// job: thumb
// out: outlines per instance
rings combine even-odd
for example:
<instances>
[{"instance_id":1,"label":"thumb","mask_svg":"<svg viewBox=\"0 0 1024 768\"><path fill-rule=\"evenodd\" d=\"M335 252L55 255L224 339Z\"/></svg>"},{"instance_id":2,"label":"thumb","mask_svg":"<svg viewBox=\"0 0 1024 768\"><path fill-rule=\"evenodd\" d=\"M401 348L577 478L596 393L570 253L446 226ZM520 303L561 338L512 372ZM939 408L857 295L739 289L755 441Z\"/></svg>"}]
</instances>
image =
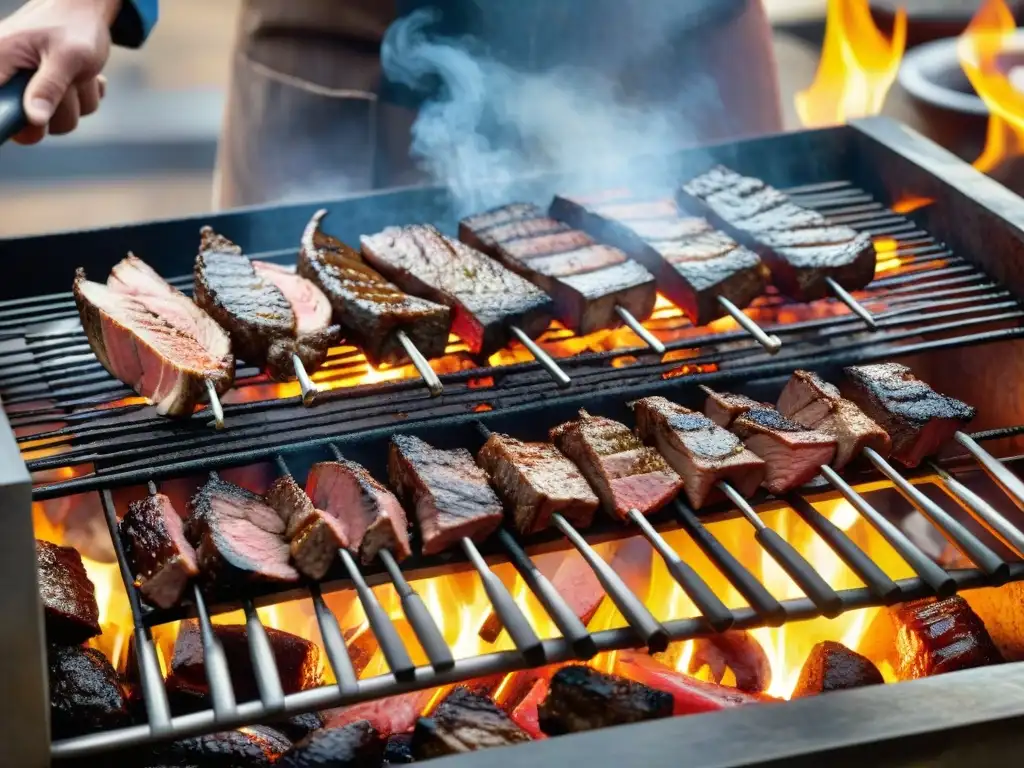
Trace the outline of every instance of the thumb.
<instances>
[{"instance_id":1,"label":"thumb","mask_svg":"<svg viewBox=\"0 0 1024 768\"><path fill-rule=\"evenodd\" d=\"M28 84L25 95L24 106L29 122L38 126L44 126L49 122L68 89L78 74L78 69L68 57L59 55L44 55L37 71Z\"/></svg>"}]
</instances>

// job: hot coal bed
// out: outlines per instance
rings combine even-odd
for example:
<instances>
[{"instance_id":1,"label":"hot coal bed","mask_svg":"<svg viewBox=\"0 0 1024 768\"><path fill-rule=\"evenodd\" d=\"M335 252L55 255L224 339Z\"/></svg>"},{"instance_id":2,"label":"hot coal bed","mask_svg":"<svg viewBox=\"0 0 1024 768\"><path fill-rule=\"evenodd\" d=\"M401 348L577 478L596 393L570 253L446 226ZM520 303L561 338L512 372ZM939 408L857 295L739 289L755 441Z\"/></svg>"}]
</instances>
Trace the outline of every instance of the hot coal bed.
<instances>
[{"instance_id":1,"label":"hot coal bed","mask_svg":"<svg viewBox=\"0 0 1024 768\"><path fill-rule=\"evenodd\" d=\"M247 210L210 217L2 242L12 278L0 287L3 371L6 530L0 567L7 620L0 632L0 663L16 697L3 698L0 725L11 765L136 760L139 765L193 765L216 733L266 765L321 721L309 716L355 705L416 709L420 755L456 753L467 738L457 725L468 710L501 734L510 709L550 686L555 665L592 660L592 672L567 666L556 684L579 687L576 677L632 670L649 683L665 670L705 668L751 706L685 705L655 696L634 700L635 710L689 715L541 740L483 753L489 762L506 766L576 760L655 765L821 764L900 764L911 759L1008 760L1020 716L1024 668L1013 662L1024 656L1016 583L1023 579L1024 516L991 476L1016 471L1024 415L1014 385L1021 373L1024 201L897 124L878 119L833 129L769 137L691 152L680 159L693 176L717 162L786 190L795 199L892 243L888 257L898 262L857 296L874 315L874 330L834 300L799 306L770 295L749 313L784 343L774 357L742 330L694 329L671 313L646 324L666 341L664 355L635 344L555 358L572 383L561 389L537 362L471 367L441 376L445 393L436 399L414 379L326 390L312 409L244 371L239 401L225 403L226 430L214 431L202 411L185 424L158 419L90 361L75 324L66 282L77 266L100 275L130 250L167 275L188 273L199 227L206 223L260 257L287 263L315 206ZM35 538L41 509L103 520L114 530L131 502L162 492L178 506L212 475L262 492L281 475L304 481L314 463L344 456L383 481L392 434L418 437L439 448L478 451L490 432L536 441L580 411L636 424L628 403L653 394L699 409L703 385L772 403L798 367L837 382L845 365L894 359L938 390L977 407L972 439L999 459L984 470L956 441L935 466L885 477L872 468L843 472L845 482L776 499L753 499L768 534L724 502L694 513L682 495L643 522L621 524L599 515L588 528L561 518L553 529L526 537L503 527L481 544L463 543L435 556L357 558L341 553L321 582L220 591L189 588L181 605L156 610L140 599L119 538L113 539L128 598L131 631L117 685L125 693L123 719L96 731L87 711L50 712L50 688L104 667L96 653L71 646L82 637L45 637L40 619ZM763 675L766 652L745 633L830 626L866 607L886 606L875 618L898 623L907 602L962 592L993 641L975 668L884 686L880 684L775 704ZM430 222L453 234L455 221L440 190L413 189L327 203L335 235L348 242L393 224ZM321 733L325 751L356 766L407 757L407 739L383 742L350 725L343 738ZM550 565L567 552L601 588L605 613L581 622ZM303 600L316 644L291 640L269 625L266 612ZM487 646L451 630L473 603L495 628ZM793 542L802 525L853 579L839 578ZM88 574L66 554L43 547L42 555L71 591ZM516 198L543 203L571 181L547 178L524 184ZM854 662L821 646L818 685L826 687L828 664ZM648 571L639 578L628 559L639 544ZM836 503L848 504L858 522L835 523ZM560 720L586 719L588 701L579 700ZM170 652L159 638L182 620ZM210 622L238 610L233 629ZM686 599L671 605L657 596L672 589Z\"/></svg>"}]
</instances>

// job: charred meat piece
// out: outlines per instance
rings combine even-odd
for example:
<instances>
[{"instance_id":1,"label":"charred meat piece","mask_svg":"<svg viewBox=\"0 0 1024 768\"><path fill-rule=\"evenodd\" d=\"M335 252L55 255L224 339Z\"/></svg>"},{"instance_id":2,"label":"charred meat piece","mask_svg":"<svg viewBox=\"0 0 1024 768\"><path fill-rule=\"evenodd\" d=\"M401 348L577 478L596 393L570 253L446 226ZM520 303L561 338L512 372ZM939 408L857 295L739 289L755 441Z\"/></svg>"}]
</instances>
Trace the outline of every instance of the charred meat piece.
<instances>
[{"instance_id":1,"label":"charred meat piece","mask_svg":"<svg viewBox=\"0 0 1024 768\"><path fill-rule=\"evenodd\" d=\"M234 361L230 354L213 354L193 333L195 323L180 321L180 313L163 316L164 304L156 304L151 308L147 299L117 292L105 285L88 280L83 269L76 272L73 291L84 331L94 355L109 373L155 404L159 416L190 417L196 404L206 396L206 381L210 381L219 395L228 390L234 380Z\"/></svg>"},{"instance_id":2,"label":"charred meat piece","mask_svg":"<svg viewBox=\"0 0 1024 768\"><path fill-rule=\"evenodd\" d=\"M324 727L325 720L322 714L314 711L293 716L285 720L279 721L274 721L271 725L274 729L279 730L290 742L296 742L306 737L311 733Z\"/></svg>"},{"instance_id":3,"label":"charred meat piece","mask_svg":"<svg viewBox=\"0 0 1024 768\"><path fill-rule=\"evenodd\" d=\"M161 768L177 767L186 768L262 768L273 765L281 765L279 761L293 745L283 734L267 726L257 725L238 729L179 740L168 745L155 748L152 756L146 765Z\"/></svg>"},{"instance_id":4,"label":"charred meat piece","mask_svg":"<svg viewBox=\"0 0 1024 768\"><path fill-rule=\"evenodd\" d=\"M925 600L910 602L890 609L896 628L897 676L901 679L913 679L971 668L1000 663L1004 661L981 620L961 596L953 596L939 601Z\"/></svg>"},{"instance_id":5,"label":"charred meat piece","mask_svg":"<svg viewBox=\"0 0 1024 768\"><path fill-rule=\"evenodd\" d=\"M597 243L588 235L578 230L573 230L547 216L540 208L523 204L514 204L466 218L460 223L460 239L492 257L538 286L554 299L556 319L580 335L622 325L614 307L621 306L640 320L648 318L653 310L656 298L655 277L640 264L631 260L619 249Z\"/></svg>"},{"instance_id":6,"label":"charred meat piece","mask_svg":"<svg viewBox=\"0 0 1024 768\"><path fill-rule=\"evenodd\" d=\"M130 722L127 699L119 677L105 656L96 649L80 646L50 647L48 658L51 732L53 738L58 739L127 726Z\"/></svg>"},{"instance_id":7,"label":"charred meat piece","mask_svg":"<svg viewBox=\"0 0 1024 768\"><path fill-rule=\"evenodd\" d=\"M94 586L90 580L78 551L71 547L62 547L43 540L36 539L37 569L40 597L43 605L47 642L64 645L76 645L100 634L99 613Z\"/></svg>"},{"instance_id":8,"label":"charred meat piece","mask_svg":"<svg viewBox=\"0 0 1024 768\"><path fill-rule=\"evenodd\" d=\"M466 449L446 450L438 449L413 436L394 435L391 442L388 466L390 483L404 502L413 507L419 525L424 555L437 554L465 536L477 542L486 538L502 523L503 513L501 503L490 486L485 472L475 463L471 454Z\"/></svg>"},{"instance_id":9,"label":"charred meat piece","mask_svg":"<svg viewBox=\"0 0 1024 768\"><path fill-rule=\"evenodd\" d=\"M724 678L726 670L731 670L735 678L735 688L748 693L763 693L770 685L772 680L771 667L763 647L750 633L740 630L730 630L719 634L696 638L687 671L694 675L705 666L709 668L712 682L720 684Z\"/></svg>"},{"instance_id":10,"label":"charred meat piece","mask_svg":"<svg viewBox=\"0 0 1024 768\"><path fill-rule=\"evenodd\" d=\"M810 430L785 418L772 408L759 408L750 410L733 422L732 430L752 452L764 459L766 472L763 486L772 493L778 495L793 490L806 483L818 474L822 465L830 463L834 455L837 443L835 439L821 432Z\"/></svg>"},{"instance_id":11,"label":"charred meat piece","mask_svg":"<svg viewBox=\"0 0 1024 768\"><path fill-rule=\"evenodd\" d=\"M276 480L266 492L266 501L278 514L285 525L284 537L289 544L289 551L296 567L304 575L315 580L323 578L337 558L338 550L348 545L342 523L332 515L315 507L301 486L289 475L284 475Z\"/></svg>"},{"instance_id":12,"label":"charred meat piece","mask_svg":"<svg viewBox=\"0 0 1024 768\"><path fill-rule=\"evenodd\" d=\"M869 418L853 403L843 398L837 388L811 372L799 370L794 372L779 398L778 409L783 416L797 423L824 433L836 439L837 449L832 464L835 469L840 470L860 455L864 448L869 447L886 456L891 446L888 434L877 424Z\"/></svg>"},{"instance_id":13,"label":"charred meat piece","mask_svg":"<svg viewBox=\"0 0 1024 768\"><path fill-rule=\"evenodd\" d=\"M199 573L194 549L185 538L182 520L168 497L162 494L154 494L142 500L132 502L119 525L119 532L130 562L137 587L147 602L161 608L169 608L178 602L189 580Z\"/></svg>"},{"instance_id":14,"label":"charred meat piece","mask_svg":"<svg viewBox=\"0 0 1024 768\"><path fill-rule=\"evenodd\" d=\"M969 423L976 413L974 408L958 400L938 393L927 384L917 379L908 367L897 363L846 367L847 381L842 393L861 408L865 414L887 432L892 442L892 456L908 467L916 467L922 459L935 453L962 427Z\"/></svg>"},{"instance_id":15,"label":"charred meat piece","mask_svg":"<svg viewBox=\"0 0 1024 768\"><path fill-rule=\"evenodd\" d=\"M388 549L399 561L410 555L407 517L401 505L392 493L374 478L360 465L347 461L319 462L311 468L307 481L307 492L316 507L322 509L340 523L346 547L364 563L371 563L381 549Z\"/></svg>"},{"instance_id":16,"label":"charred meat piece","mask_svg":"<svg viewBox=\"0 0 1024 768\"><path fill-rule=\"evenodd\" d=\"M284 538L286 527L278 513L259 496L247 490L217 478L211 478L189 502L189 512L185 525L186 536L196 551L200 568L213 583L228 586L247 581L292 582L298 580L298 574L289 561L290 553L289 544Z\"/></svg>"},{"instance_id":17,"label":"charred meat piece","mask_svg":"<svg viewBox=\"0 0 1024 768\"><path fill-rule=\"evenodd\" d=\"M743 395L727 393L718 393L705 386L701 386L702 391L707 395L704 412L716 425L729 429L737 418L752 409L770 407L766 404L757 401Z\"/></svg>"},{"instance_id":18,"label":"charred meat piece","mask_svg":"<svg viewBox=\"0 0 1024 768\"><path fill-rule=\"evenodd\" d=\"M551 679L548 694L539 707L539 727L545 733L552 736L668 717L673 711L672 695L617 676L603 674L587 666L571 665L562 668Z\"/></svg>"},{"instance_id":19,"label":"charred meat piece","mask_svg":"<svg viewBox=\"0 0 1024 768\"><path fill-rule=\"evenodd\" d=\"M453 312L452 330L465 342L474 355L486 357L505 346L510 338L509 325L516 325L530 338L538 338L547 328L551 319L552 302L547 295L527 281L469 246L446 237L431 226L411 226L402 228L389 228L376 235L361 238L363 255L374 267L406 291L449 306Z\"/></svg>"},{"instance_id":20,"label":"charred meat piece","mask_svg":"<svg viewBox=\"0 0 1024 768\"><path fill-rule=\"evenodd\" d=\"M756 252L770 267L773 282L783 294L800 301L811 301L828 295L830 291L826 278L830 278L848 290L858 290L868 285L874 277L876 254L871 237L847 226L830 224L823 214L797 206L786 195L756 179L743 176L720 166L682 186L679 195L683 207L706 214L713 224Z\"/></svg>"},{"instance_id":21,"label":"charred meat piece","mask_svg":"<svg viewBox=\"0 0 1024 768\"><path fill-rule=\"evenodd\" d=\"M731 483L742 495L749 498L757 489L765 476L765 462L745 447L735 435L716 424L706 416L673 403L662 397L650 397L636 401L633 406L640 435L648 443L654 446L683 479L685 492L692 506L698 509L704 505L715 491L718 483L723 481Z\"/></svg>"},{"instance_id":22,"label":"charred meat piece","mask_svg":"<svg viewBox=\"0 0 1024 768\"><path fill-rule=\"evenodd\" d=\"M492 747L505 746L530 741L530 737L503 711L488 697L471 692L462 685L450 692L436 707L430 717L423 717L417 721L413 735L412 750L417 760L475 751Z\"/></svg>"},{"instance_id":23,"label":"charred meat piece","mask_svg":"<svg viewBox=\"0 0 1024 768\"><path fill-rule=\"evenodd\" d=\"M623 424L603 417L594 417L581 409L579 418L551 429L551 441L578 466L597 493L606 512L620 519L625 519L630 509L636 509L642 514L647 515L661 508L682 488L683 481L655 450L643 444L638 437Z\"/></svg>"},{"instance_id":24,"label":"charred meat piece","mask_svg":"<svg viewBox=\"0 0 1024 768\"><path fill-rule=\"evenodd\" d=\"M398 734L409 733L436 693L435 689L425 689L368 701L335 710L327 720L325 727L331 729L337 728L360 721L368 721L383 738Z\"/></svg>"},{"instance_id":25,"label":"charred meat piece","mask_svg":"<svg viewBox=\"0 0 1024 768\"><path fill-rule=\"evenodd\" d=\"M412 751L412 734L397 734L389 737L385 744L383 759L383 766L388 766L398 764L407 764L415 762L415 758Z\"/></svg>"},{"instance_id":26,"label":"charred meat piece","mask_svg":"<svg viewBox=\"0 0 1024 768\"><path fill-rule=\"evenodd\" d=\"M324 729L316 731L297 743L275 764L283 768L323 768L327 766L337 766L347 768L380 768L384 755L385 742L368 721L360 721L338 728Z\"/></svg>"},{"instance_id":27,"label":"charred meat piece","mask_svg":"<svg viewBox=\"0 0 1024 768\"><path fill-rule=\"evenodd\" d=\"M499 496L512 511L513 522L520 533L527 534L537 532L549 526L552 514L560 513L577 527L589 527L599 502L578 468L553 446L547 443L525 443L502 434L492 433L478 454L477 460L490 476Z\"/></svg>"},{"instance_id":28,"label":"charred meat piece","mask_svg":"<svg viewBox=\"0 0 1024 768\"><path fill-rule=\"evenodd\" d=\"M404 332L420 352L428 359L443 356L451 324L451 312L447 306L406 294L367 264L359 252L321 230L321 222L327 211L321 209L311 219L303 234L298 260L298 273L316 284L329 299L335 319L342 327L349 341L357 344L373 366L404 363L409 358L396 334Z\"/></svg>"},{"instance_id":29,"label":"charred meat piece","mask_svg":"<svg viewBox=\"0 0 1024 768\"><path fill-rule=\"evenodd\" d=\"M884 683L883 675L870 660L839 643L830 641L825 641L815 645L802 667L793 697L805 696Z\"/></svg>"}]
</instances>

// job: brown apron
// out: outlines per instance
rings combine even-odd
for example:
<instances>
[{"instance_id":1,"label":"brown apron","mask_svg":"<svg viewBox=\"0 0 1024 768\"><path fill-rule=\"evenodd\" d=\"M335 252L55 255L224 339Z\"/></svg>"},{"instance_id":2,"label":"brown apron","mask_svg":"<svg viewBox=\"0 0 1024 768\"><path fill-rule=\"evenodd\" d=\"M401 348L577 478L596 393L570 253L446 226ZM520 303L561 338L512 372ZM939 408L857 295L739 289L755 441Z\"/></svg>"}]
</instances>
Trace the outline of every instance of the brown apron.
<instances>
[{"instance_id":1,"label":"brown apron","mask_svg":"<svg viewBox=\"0 0 1024 768\"><path fill-rule=\"evenodd\" d=\"M410 132L416 110L378 99L382 77L379 50L386 30L396 16L396 0L244 0L232 65L231 84L219 148L215 203L218 208L324 198L426 181L409 154ZM717 92L716 109L701 105L698 118L681 106L679 119L686 122L688 141L707 141L781 130L781 120L769 28L760 0L751 0L743 11L726 22L698 32L679 47L681 57L666 68L665 62L651 62L616 72L621 88L635 94L659 78L664 91L666 77L685 79L694 67L709 75ZM551 15L537 14L539 20L559 18L559 26L574 23L552 9ZM592 26L615 27L616 19L594 19ZM593 19L595 4L583 6Z\"/></svg>"}]
</instances>

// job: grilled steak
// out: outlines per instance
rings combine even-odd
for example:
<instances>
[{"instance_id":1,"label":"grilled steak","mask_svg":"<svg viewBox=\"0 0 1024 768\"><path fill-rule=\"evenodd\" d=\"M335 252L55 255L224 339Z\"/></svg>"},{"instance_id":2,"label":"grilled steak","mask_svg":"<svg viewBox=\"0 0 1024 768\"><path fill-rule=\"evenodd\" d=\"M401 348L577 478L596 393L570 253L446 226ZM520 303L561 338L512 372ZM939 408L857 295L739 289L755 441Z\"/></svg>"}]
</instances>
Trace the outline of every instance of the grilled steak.
<instances>
[{"instance_id":1,"label":"grilled steak","mask_svg":"<svg viewBox=\"0 0 1024 768\"><path fill-rule=\"evenodd\" d=\"M704 410L705 414L716 424L724 428L730 428L735 420L737 418L753 408L771 407L766 404L761 403L743 395L727 393L718 393L703 385L699 388L701 388L707 397Z\"/></svg>"},{"instance_id":2,"label":"grilled steak","mask_svg":"<svg viewBox=\"0 0 1024 768\"><path fill-rule=\"evenodd\" d=\"M721 685L727 671L731 671L735 679L735 689L749 693L762 693L768 689L772 680L771 666L763 647L750 633L742 630L729 630L724 632L694 639L693 651L687 669L690 674L695 674L705 667L709 667L711 682Z\"/></svg>"},{"instance_id":3,"label":"grilled steak","mask_svg":"<svg viewBox=\"0 0 1024 768\"><path fill-rule=\"evenodd\" d=\"M948 439L975 416L975 409L960 401L937 392L924 382L917 379L908 367L895 363L849 367L845 369L848 381L842 392L886 431L892 442L892 457L909 467L916 467L922 459L937 452Z\"/></svg>"},{"instance_id":4,"label":"grilled steak","mask_svg":"<svg viewBox=\"0 0 1024 768\"><path fill-rule=\"evenodd\" d=\"M518 275L465 244L447 238L431 226L411 226L402 228L389 228L378 234L361 239L363 255L374 267L406 291L449 306L453 312L452 330L466 343L472 354L485 357L504 347L510 338L509 325L517 326L532 339L540 336L548 327L551 317L552 303L548 296Z\"/></svg>"},{"instance_id":5,"label":"grilled steak","mask_svg":"<svg viewBox=\"0 0 1024 768\"><path fill-rule=\"evenodd\" d=\"M127 512L119 524L119 532L133 572L138 589L148 602L161 608L168 608L177 604L189 580L199 573L194 549L185 538L182 520L168 497L162 494L156 494L130 504Z\"/></svg>"},{"instance_id":6,"label":"grilled steak","mask_svg":"<svg viewBox=\"0 0 1024 768\"><path fill-rule=\"evenodd\" d=\"M473 693L462 685L452 690L436 707L430 717L423 717L417 721L413 735L412 751L417 760L475 751L492 747L506 746L529 741L530 737L503 711L488 697Z\"/></svg>"},{"instance_id":7,"label":"grilled steak","mask_svg":"<svg viewBox=\"0 0 1024 768\"><path fill-rule=\"evenodd\" d=\"M436 689L425 689L372 700L334 710L328 719L325 727L332 729L360 721L367 721L385 738L392 735L406 733L412 730L416 721L436 694Z\"/></svg>"},{"instance_id":8,"label":"grilled steak","mask_svg":"<svg viewBox=\"0 0 1024 768\"><path fill-rule=\"evenodd\" d=\"M637 436L621 423L602 417L594 417L581 409L579 418L556 427L550 433L552 442L577 465L595 490L606 513L624 520L631 508L645 515L658 510L682 488L683 481L655 450L644 445Z\"/></svg>"},{"instance_id":9,"label":"grilled steak","mask_svg":"<svg viewBox=\"0 0 1024 768\"><path fill-rule=\"evenodd\" d=\"M337 239L322 232L321 223L326 211L321 209L312 217L303 234L298 260L298 273L315 283L329 299L336 321L340 323L349 341L358 345L372 365L404 363L409 358L397 336L398 331L403 331L427 359L443 356L451 324L451 312L447 306L408 295L389 282L365 262L360 254Z\"/></svg>"},{"instance_id":10,"label":"grilled steak","mask_svg":"<svg viewBox=\"0 0 1024 768\"><path fill-rule=\"evenodd\" d=\"M673 700L671 695L617 676L603 674L589 667L577 665L562 667L552 678L547 696L539 707L539 726L544 733L554 736L667 717L672 714Z\"/></svg>"},{"instance_id":11,"label":"grilled steak","mask_svg":"<svg viewBox=\"0 0 1024 768\"><path fill-rule=\"evenodd\" d=\"M150 768L241 768L264 768L274 765L282 765L279 761L293 745L286 737L274 729L263 725L255 725L236 730L221 732L178 740L170 744L156 747L146 765Z\"/></svg>"},{"instance_id":12,"label":"grilled steak","mask_svg":"<svg viewBox=\"0 0 1024 768\"><path fill-rule=\"evenodd\" d=\"M547 443L525 443L501 434L493 433L477 455L478 463L488 472L499 496L512 511L513 522L519 532L525 534L536 532L548 527L553 513L560 513L577 527L589 527L598 505L598 500L577 467L553 446Z\"/></svg>"},{"instance_id":13,"label":"grilled steak","mask_svg":"<svg viewBox=\"0 0 1024 768\"><path fill-rule=\"evenodd\" d=\"M843 468L852 460L858 457L864 448L869 447L886 456L891 446L888 434L877 424L869 418L853 403L841 397L839 390L833 385L824 381L814 373L799 370L794 372L779 398L778 409L782 415L801 425L824 433L837 440L837 449L832 464L838 470Z\"/></svg>"},{"instance_id":14,"label":"grilled steak","mask_svg":"<svg viewBox=\"0 0 1024 768\"><path fill-rule=\"evenodd\" d=\"M415 436L394 435L391 442L388 466L390 483L404 502L413 507L419 525L423 555L437 554L465 536L479 542L491 534L502 522L503 512L500 502L489 485L486 473L476 465L471 454L466 449L444 450L435 448Z\"/></svg>"},{"instance_id":15,"label":"grilled steak","mask_svg":"<svg viewBox=\"0 0 1024 768\"><path fill-rule=\"evenodd\" d=\"M722 295L742 309L764 291L769 271L755 253L739 245L729 236L714 230L706 220L682 214L673 199L637 202L606 199L596 203L556 196L551 207L551 215L589 233L599 241L613 245L641 264L657 277L659 289L684 312L694 325L704 325L726 313L716 299Z\"/></svg>"},{"instance_id":16,"label":"grilled steak","mask_svg":"<svg viewBox=\"0 0 1024 768\"><path fill-rule=\"evenodd\" d=\"M337 558L338 550L348 545L342 523L331 514L315 507L306 493L290 475L284 475L275 481L265 495L266 501L278 514L285 523L284 537L289 543L289 551L296 567L301 573L314 580L323 578Z\"/></svg>"},{"instance_id":17,"label":"grilled steak","mask_svg":"<svg viewBox=\"0 0 1024 768\"><path fill-rule=\"evenodd\" d=\"M195 406L206 394L206 381L210 380L219 394L230 388L234 378L234 363L230 354L213 353L195 335L195 319L182 320L180 311L171 310L166 316L167 302L150 304L148 299L118 292L105 285L88 280L83 269L76 272L73 291L84 331L94 354L106 370L141 396L153 401L159 415L180 417L191 416Z\"/></svg>"},{"instance_id":18,"label":"grilled steak","mask_svg":"<svg viewBox=\"0 0 1024 768\"><path fill-rule=\"evenodd\" d=\"M743 440L746 447L765 460L765 478L762 485L776 496L790 491L806 483L818 474L822 465L830 463L835 453L837 443L835 439L823 433L808 429L783 417L779 412L771 408L757 408L748 411L733 422L732 431Z\"/></svg>"},{"instance_id":19,"label":"grilled steak","mask_svg":"<svg viewBox=\"0 0 1024 768\"><path fill-rule=\"evenodd\" d=\"M49 643L75 645L100 634L99 613L94 586L90 580L78 551L71 547L62 547L43 540L36 539L37 569L40 597L44 610L46 636Z\"/></svg>"},{"instance_id":20,"label":"grilled steak","mask_svg":"<svg viewBox=\"0 0 1024 768\"><path fill-rule=\"evenodd\" d=\"M185 525L186 536L196 550L200 568L213 582L230 586L240 581L294 582L299 575L289 562L289 546L284 537L286 526L279 514L259 496L247 490L217 478L211 478L189 502L189 512Z\"/></svg>"},{"instance_id":21,"label":"grilled steak","mask_svg":"<svg viewBox=\"0 0 1024 768\"><path fill-rule=\"evenodd\" d=\"M380 549L388 549L399 561L410 555L407 517L401 505L392 493L375 479L360 465L347 461L320 462L311 468L307 481L307 492L316 507L320 508L339 522L346 542L345 546L364 563L371 563Z\"/></svg>"},{"instance_id":22,"label":"grilled steak","mask_svg":"<svg viewBox=\"0 0 1024 768\"><path fill-rule=\"evenodd\" d=\"M51 735L55 739L64 738L126 726L130 724L128 704L118 675L105 656L96 649L79 646L51 647L48 654Z\"/></svg>"},{"instance_id":23,"label":"grilled steak","mask_svg":"<svg viewBox=\"0 0 1024 768\"><path fill-rule=\"evenodd\" d=\"M314 732L298 743L275 764L281 768L324 768L328 766L344 766L344 768L380 768L384 755L385 742L369 722L360 721L340 728L323 729Z\"/></svg>"},{"instance_id":24,"label":"grilled steak","mask_svg":"<svg viewBox=\"0 0 1024 768\"><path fill-rule=\"evenodd\" d=\"M554 299L556 318L567 327L581 335L622 325L614 307L621 306L640 320L648 318L653 310L656 298L655 278L642 265L631 260L619 249L598 244L586 233L571 229L549 217L540 208L523 204L514 204L463 219L459 226L460 239L486 253L537 285Z\"/></svg>"},{"instance_id":25,"label":"grilled steak","mask_svg":"<svg viewBox=\"0 0 1024 768\"><path fill-rule=\"evenodd\" d=\"M765 475L765 462L745 447L735 435L717 425L708 417L673 403L661 397L650 397L636 401L633 405L639 433L647 443L653 445L683 479L685 492L692 506L697 509L703 506L715 491L718 483L723 481L730 482L743 496L751 496L757 489Z\"/></svg>"},{"instance_id":26,"label":"grilled steak","mask_svg":"<svg viewBox=\"0 0 1024 768\"><path fill-rule=\"evenodd\" d=\"M815 645L802 668L792 697L798 697L885 683L883 677L875 665L868 659L837 642L825 641Z\"/></svg>"},{"instance_id":27,"label":"grilled steak","mask_svg":"<svg viewBox=\"0 0 1024 768\"><path fill-rule=\"evenodd\" d=\"M963 598L957 595L937 601L927 599L905 603L889 610L896 627L897 677L902 680L918 678L1004 662L1003 658L993 642L982 621Z\"/></svg>"}]
</instances>

